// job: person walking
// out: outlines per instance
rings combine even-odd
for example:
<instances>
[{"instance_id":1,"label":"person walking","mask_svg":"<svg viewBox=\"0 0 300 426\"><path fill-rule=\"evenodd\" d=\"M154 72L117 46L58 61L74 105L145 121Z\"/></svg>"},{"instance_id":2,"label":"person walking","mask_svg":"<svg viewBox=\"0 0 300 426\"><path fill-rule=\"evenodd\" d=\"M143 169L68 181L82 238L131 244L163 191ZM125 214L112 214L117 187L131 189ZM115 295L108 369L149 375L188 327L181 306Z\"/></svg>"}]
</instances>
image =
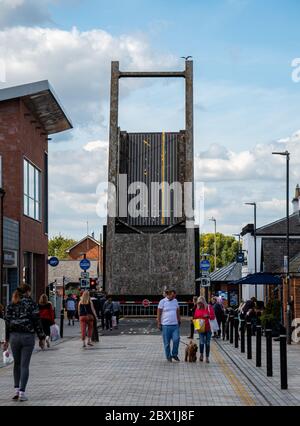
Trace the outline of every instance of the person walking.
<instances>
[{"instance_id":1,"label":"person walking","mask_svg":"<svg viewBox=\"0 0 300 426\"><path fill-rule=\"evenodd\" d=\"M100 298L99 303L101 318L101 325L103 332L105 329L105 318L104 309L104 305L106 301L106 294L104 291Z\"/></svg>"},{"instance_id":2,"label":"person walking","mask_svg":"<svg viewBox=\"0 0 300 426\"><path fill-rule=\"evenodd\" d=\"M217 297L213 297L211 301L212 302L212 306L214 310L215 316L216 319L219 327L219 330L214 332L215 337L220 338L221 336L222 325L224 320L224 313L223 306L219 301Z\"/></svg>"},{"instance_id":3,"label":"person walking","mask_svg":"<svg viewBox=\"0 0 300 426\"><path fill-rule=\"evenodd\" d=\"M114 312L113 314L116 318L116 327L114 328L118 328L120 315L120 302L118 301L113 301L113 312Z\"/></svg>"},{"instance_id":4,"label":"person walking","mask_svg":"<svg viewBox=\"0 0 300 426\"><path fill-rule=\"evenodd\" d=\"M88 337L88 346L93 346L91 341L93 329L94 319L96 317L96 313L92 301L91 302L89 291L85 290L82 295L80 301L78 305L78 314L80 321L81 333L81 337L83 344L83 348L87 347L86 346L86 333Z\"/></svg>"},{"instance_id":5,"label":"person walking","mask_svg":"<svg viewBox=\"0 0 300 426\"><path fill-rule=\"evenodd\" d=\"M190 310L191 317L190 328L190 337L189 335L188 339L193 339L194 337L194 321L193 323L194 318L194 314L197 307L198 296L194 296L193 299L193 305L191 309Z\"/></svg>"},{"instance_id":6,"label":"person walking","mask_svg":"<svg viewBox=\"0 0 300 426\"><path fill-rule=\"evenodd\" d=\"M106 330L110 329L111 332L112 330L112 317L114 313L113 306L112 298L110 296L104 304L103 308L105 320Z\"/></svg>"},{"instance_id":7,"label":"person walking","mask_svg":"<svg viewBox=\"0 0 300 426\"><path fill-rule=\"evenodd\" d=\"M29 366L32 354L35 344L35 333L38 335L40 348L43 350L45 346L45 336L40 318L38 305L30 298L31 290L30 286L23 284L13 293L12 300L8 306L5 317L6 325L6 340L3 345L4 352L10 345L14 360L14 370L13 368L15 393L13 400L17 401L28 401L25 392L29 377Z\"/></svg>"},{"instance_id":8,"label":"person walking","mask_svg":"<svg viewBox=\"0 0 300 426\"><path fill-rule=\"evenodd\" d=\"M93 326L92 339L93 342L99 342L99 335L98 330L97 321L99 317L99 302L94 292L91 292L90 295L93 306L95 310L96 316L94 316Z\"/></svg>"},{"instance_id":9,"label":"person walking","mask_svg":"<svg viewBox=\"0 0 300 426\"><path fill-rule=\"evenodd\" d=\"M76 303L76 302L73 296L72 295L68 295L65 304L67 312L68 324L70 326L72 320L72 324L74 327L75 323Z\"/></svg>"},{"instance_id":10,"label":"person walking","mask_svg":"<svg viewBox=\"0 0 300 426\"><path fill-rule=\"evenodd\" d=\"M157 313L157 326L162 332L164 348L166 357L168 362L177 361L175 362L180 362L178 355L180 339L180 326L181 322L179 305L176 296L176 292L173 290L165 290L166 297L159 302ZM171 350L171 342L174 344Z\"/></svg>"},{"instance_id":11,"label":"person walking","mask_svg":"<svg viewBox=\"0 0 300 426\"><path fill-rule=\"evenodd\" d=\"M197 308L195 311L195 319L201 319L205 321L205 326L204 331L199 333L200 347L200 362L204 362L204 347L206 350L206 363L209 363L210 349L210 345L212 334L210 323L210 320L215 320L215 314L213 308L207 304L205 297L201 296L198 300Z\"/></svg>"},{"instance_id":12,"label":"person walking","mask_svg":"<svg viewBox=\"0 0 300 426\"><path fill-rule=\"evenodd\" d=\"M46 344L49 349L50 345L50 327L55 324L55 317L54 310L52 306L52 303L48 301L48 298L46 294L44 294L40 297L39 302L39 311L43 330L46 336Z\"/></svg>"}]
</instances>

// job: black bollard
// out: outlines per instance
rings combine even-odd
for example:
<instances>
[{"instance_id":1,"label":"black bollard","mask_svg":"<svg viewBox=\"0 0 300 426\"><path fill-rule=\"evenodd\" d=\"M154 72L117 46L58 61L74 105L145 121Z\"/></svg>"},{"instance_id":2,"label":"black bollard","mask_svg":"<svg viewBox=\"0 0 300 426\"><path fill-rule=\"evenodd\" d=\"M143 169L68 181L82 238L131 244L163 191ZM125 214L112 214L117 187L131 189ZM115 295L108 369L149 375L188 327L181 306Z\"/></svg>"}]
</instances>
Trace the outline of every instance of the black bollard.
<instances>
[{"instance_id":1,"label":"black bollard","mask_svg":"<svg viewBox=\"0 0 300 426\"><path fill-rule=\"evenodd\" d=\"M226 325L226 340L229 341L230 339L230 327L229 314L227 314Z\"/></svg>"},{"instance_id":2,"label":"black bollard","mask_svg":"<svg viewBox=\"0 0 300 426\"><path fill-rule=\"evenodd\" d=\"M235 348L238 348L239 346L239 318L235 318L234 321L235 337Z\"/></svg>"},{"instance_id":3,"label":"black bollard","mask_svg":"<svg viewBox=\"0 0 300 426\"><path fill-rule=\"evenodd\" d=\"M234 342L234 318L231 314L229 318L230 318L230 344L233 344Z\"/></svg>"},{"instance_id":4,"label":"black bollard","mask_svg":"<svg viewBox=\"0 0 300 426\"><path fill-rule=\"evenodd\" d=\"M245 353L245 320L241 320L241 353Z\"/></svg>"},{"instance_id":5,"label":"black bollard","mask_svg":"<svg viewBox=\"0 0 300 426\"><path fill-rule=\"evenodd\" d=\"M247 359L251 360L252 358L252 327L251 322L247 322Z\"/></svg>"},{"instance_id":6,"label":"black bollard","mask_svg":"<svg viewBox=\"0 0 300 426\"><path fill-rule=\"evenodd\" d=\"M267 375L268 377L272 377L273 375L273 370L272 351L272 331L271 329L267 329L266 332L266 349L267 367Z\"/></svg>"},{"instance_id":7,"label":"black bollard","mask_svg":"<svg viewBox=\"0 0 300 426\"><path fill-rule=\"evenodd\" d=\"M280 364L281 384L281 389L283 390L287 390L288 388L288 382L287 361L287 336L285 335L281 335L280 338Z\"/></svg>"},{"instance_id":8,"label":"black bollard","mask_svg":"<svg viewBox=\"0 0 300 426\"><path fill-rule=\"evenodd\" d=\"M64 322L64 309L61 310L60 321L60 337L63 338Z\"/></svg>"},{"instance_id":9,"label":"black bollard","mask_svg":"<svg viewBox=\"0 0 300 426\"><path fill-rule=\"evenodd\" d=\"M262 327L261 325L257 325L256 328L256 367L261 367L262 365L262 351L261 347L262 343Z\"/></svg>"},{"instance_id":10,"label":"black bollard","mask_svg":"<svg viewBox=\"0 0 300 426\"><path fill-rule=\"evenodd\" d=\"M224 318L222 321L222 337L224 341L226 338L226 321Z\"/></svg>"}]
</instances>

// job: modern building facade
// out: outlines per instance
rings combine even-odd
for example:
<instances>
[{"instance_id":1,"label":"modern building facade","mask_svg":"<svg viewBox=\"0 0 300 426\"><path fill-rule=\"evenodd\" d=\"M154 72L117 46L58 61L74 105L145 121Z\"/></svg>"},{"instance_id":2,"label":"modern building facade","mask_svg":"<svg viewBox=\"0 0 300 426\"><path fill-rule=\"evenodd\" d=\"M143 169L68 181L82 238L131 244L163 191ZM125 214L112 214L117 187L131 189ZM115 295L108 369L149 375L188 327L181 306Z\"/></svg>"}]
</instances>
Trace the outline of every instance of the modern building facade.
<instances>
[{"instance_id":1,"label":"modern building facade","mask_svg":"<svg viewBox=\"0 0 300 426\"><path fill-rule=\"evenodd\" d=\"M1 214L3 218L1 229L3 254L2 259L0 296L2 301L6 304L15 288L21 283L25 282L31 285L33 298L37 299L46 289L48 269L47 265L48 255L48 145L49 135L72 129L72 125L47 80L0 90L0 139L1 173L1 183L3 202L3 208Z\"/></svg>"}]
</instances>

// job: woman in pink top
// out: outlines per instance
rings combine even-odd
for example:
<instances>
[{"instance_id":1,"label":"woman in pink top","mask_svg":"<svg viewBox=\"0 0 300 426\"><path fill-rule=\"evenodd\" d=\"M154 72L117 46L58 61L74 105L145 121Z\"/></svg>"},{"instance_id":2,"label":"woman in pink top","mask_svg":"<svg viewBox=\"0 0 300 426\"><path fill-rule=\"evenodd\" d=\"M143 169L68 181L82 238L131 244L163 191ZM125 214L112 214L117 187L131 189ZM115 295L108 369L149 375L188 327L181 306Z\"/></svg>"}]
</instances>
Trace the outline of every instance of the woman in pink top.
<instances>
[{"instance_id":1,"label":"woman in pink top","mask_svg":"<svg viewBox=\"0 0 300 426\"><path fill-rule=\"evenodd\" d=\"M210 348L210 344L212 333L210 324L210 320L214 320L215 316L214 309L208 305L204 297L199 297L197 305L197 309L195 310L194 319L205 319L205 332L199 333L200 347L200 362L203 362L204 347L206 347L206 362L209 363Z\"/></svg>"}]
</instances>

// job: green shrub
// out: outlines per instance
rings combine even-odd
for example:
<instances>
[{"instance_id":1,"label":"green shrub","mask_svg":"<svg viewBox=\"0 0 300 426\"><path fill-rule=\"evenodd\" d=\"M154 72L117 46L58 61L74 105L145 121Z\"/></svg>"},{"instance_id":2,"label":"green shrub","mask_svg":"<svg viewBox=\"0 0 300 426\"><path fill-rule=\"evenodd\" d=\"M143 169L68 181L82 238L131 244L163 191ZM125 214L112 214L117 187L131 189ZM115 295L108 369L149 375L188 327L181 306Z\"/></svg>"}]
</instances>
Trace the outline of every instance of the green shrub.
<instances>
[{"instance_id":1,"label":"green shrub","mask_svg":"<svg viewBox=\"0 0 300 426\"><path fill-rule=\"evenodd\" d=\"M261 317L261 323L263 327L274 327L281 319L281 303L278 299L274 299L269 301Z\"/></svg>"}]
</instances>

